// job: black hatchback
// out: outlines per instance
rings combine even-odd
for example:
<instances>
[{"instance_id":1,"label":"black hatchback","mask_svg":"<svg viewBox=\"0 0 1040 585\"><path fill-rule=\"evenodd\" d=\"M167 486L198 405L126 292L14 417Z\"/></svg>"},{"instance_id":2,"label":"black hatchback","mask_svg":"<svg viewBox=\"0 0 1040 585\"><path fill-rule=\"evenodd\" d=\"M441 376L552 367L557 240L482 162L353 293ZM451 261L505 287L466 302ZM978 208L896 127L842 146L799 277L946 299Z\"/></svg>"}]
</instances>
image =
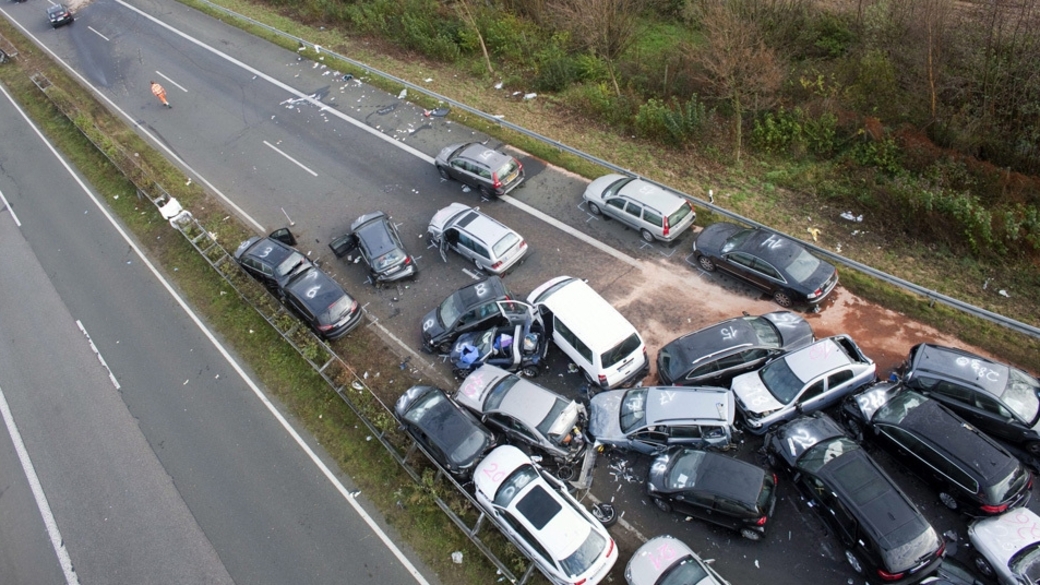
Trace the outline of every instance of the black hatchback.
<instances>
[{"instance_id":1,"label":"black hatchback","mask_svg":"<svg viewBox=\"0 0 1040 585\"><path fill-rule=\"evenodd\" d=\"M371 281L377 285L388 282L392 282L415 276L417 272L417 267L413 259L405 250L396 228L387 215L381 211L363 215L353 222L348 234L332 241L329 246L339 259L356 250L369 268Z\"/></svg>"},{"instance_id":2,"label":"black hatchback","mask_svg":"<svg viewBox=\"0 0 1040 585\"><path fill-rule=\"evenodd\" d=\"M778 305L786 308L798 303L819 304L838 284L838 273L834 266L813 256L805 247L793 239L765 229L743 227L732 223L720 222L708 226L701 231L693 243L693 251L701 268L709 272L719 269L769 294Z\"/></svg>"},{"instance_id":3,"label":"black hatchback","mask_svg":"<svg viewBox=\"0 0 1040 585\"><path fill-rule=\"evenodd\" d=\"M658 455L652 462L646 484L648 495L658 508L665 512L677 512L738 531L745 538L756 541L761 539L776 502L776 476L754 465L718 453L681 447L673 447Z\"/></svg>"},{"instance_id":4,"label":"black hatchback","mask_svg":"<svg viewBox=\"0 0 1040 585\"><path fill-rule=\"evenodd\" d=\"M334 340L345 336L361 322L363 314L357 301L344 291L342 287L329 276L316 267L312 267L306 271L298 275L282 289L284 303L306 323L318 336L328 340Z\"/></svg>"},{"instance_id":5,"label":"black hatchback","mask_svg":"<svg viewBox=\"0 0 1040 585\"><path fill-rule=\"evenodd\" d=\"M939 499L946 506L973 516L1001 514L1009 509L1027 504L1031 493L1032 475L1021 462L1004 448L940 404L898 383L880 382L861 393L846 398L840 410L842 421L855 438L864 437L879 444L909 469L939 490Z\"/></svg>"},{"instance_id":6,"label":"black hatchback","mask_svg":"<svg viewBox=\"0 0 1040 585\"><path fill-rule=\"evenodd\" d=\"M803 317L787 311L779 311L757 316L748 315L724 321L677 338L660 349L657 356L658 374L662 385L695 386L711 385L728 388L735 376L757 369L773 358L787 351L801 348L815 341L812 328Z\"/></svg>"},{"instance_id":7,"label":"black hatchback","mask_svg":"<svg viewBox=\"0 0 1040 585\"><path fill-rule=\"evenodd\" d=\"M945 543L919 510L857 442L849 438L834 420L820 412L810 416L803 416L770 430L766 436L764 449L771 464L782 467L792 478L810 508L814 509L829 526L844 548L844 555L852 570L876 583L897 584L914 583L936 570L945 552Z\"/></svg>"},{"instance_id":8,"label":"black hatchback","mask_svg":"<svg viewBox=\"0 0 1040 585\"><path fill-rule=\"evenodd\" d=\"M449 398L443 390L431 386L419 385L410 388L396 401L394 413L408 433L435 462L459 480L468 480L474 466L496 445L494 435L471 414Z\"/></svg>"},{"instance_id":9,"label":"black hatchback","mask_svg":"<svg viewBox=\"0 0 1040 585\"><path fill-rule=\"evenodd\" d=\"M53 4L47 8L47 14L49 22L53 28L57 28L65 24L73 23L74 17L72 13L66 5L59 3L57 4Z\"/></svg>"},{"instance_id":10,"label":"black hatchback","mask_svg":"<svg viewBox=\"0 0 1040 585\"><path fill-rule=\"evenodd\" d=\"M508 324L509 320L500 308L498 301L511 300L511 295L499 276L492 276L484 280L459 289L452 293L435 309L424 315L421 326L422 347L425 351L446 354L450 352L454 342L462 333L490 328Z\"/></svg>"}]
</instances>

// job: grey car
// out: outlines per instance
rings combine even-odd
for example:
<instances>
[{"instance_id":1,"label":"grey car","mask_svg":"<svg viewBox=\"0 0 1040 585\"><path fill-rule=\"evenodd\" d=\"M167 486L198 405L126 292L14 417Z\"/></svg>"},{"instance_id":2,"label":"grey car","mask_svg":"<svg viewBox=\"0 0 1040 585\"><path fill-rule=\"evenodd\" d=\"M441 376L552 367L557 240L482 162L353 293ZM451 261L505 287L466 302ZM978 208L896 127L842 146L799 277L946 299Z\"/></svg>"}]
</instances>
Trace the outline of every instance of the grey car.
<instances>
[{"instance_id":1,"label":"grey car","mask_svg":"<svg viewBox=\"0 0 1040 585\"><path fill-rule=\"evenodd\" d=\"M702 387L674 387L661 386L609 391L596 394L590 402L589 434L595 439L597 445L608 445L649 454L655 453L673 445L681 445L697 448L723 448L730 445L734 429L735 406L730 391L724 388Z\"/></svg>"},{"instance_id":2,"label":"grey car","mask_svg":"<svg viewBox=\"0 0 1040 585\"><path fill-rule=\"evenodd\" d=\"M724 579L683 542L669 535L662 535L647 541L630 558L624 574L628 585L730 585Z\"/></svg>"},{"instance_id":3,"label":"grey car","mask_svg":"<svg viewBox=\"0 0 1040 585\"><path fill-rule=\"evenodd\" d=\"M733 380L731 388L737 400L737 406L749 431L755 434L762 434L773 424L791 419L800 414L812 413L839 402L846 396L876 379L876 364L864 355L852 339L844 334L820 340L799 350L785 354L771 361L759 370L738 376Z\"/></svg>"},{"instance_id":4,"label":"grey car","mask_svg":"<svg viewBox=\"0 0 1040 585\"><path fill-rule=\"evenodd\" d=\"M639 232L644 240L651 243L657 240L674 241L695 222L696 214L691 203L684 197L644 180L616 174L608 174L593 181L585 190L583 198L590 213L615 219Z\"/></svg>"},{"instance_id":5,"label":"grey car","mask_svg":"<svg viewBox=\"0 0 1040 585\"><path fill-rule=\"evenodd\" d=\"M480 212L478 207L470 207L460 203L453 203L435 213L428 227L428 233L431 243L440 248L442 255L446 249L451 249L473 263L480 270L494 274L501 275L522 261L528 249L526 241L516 232L494 219Z\"/></svg>"},{"instance_id":6,"label":"grey car","mask_svg":"<svg viewBox=\"0 0 1040 585\"><path fill-rule=\"evenodd\" d=\"M519 186L525 178L523 167L519 160L509 155L489 148L482 143L462 143L448 146L442 149L435 160L435 164L442 178L457 180L470 187L478 190L484 198L501 197Z\"/></svg>"},{"instance_id":7,"label":"grey car","mask_svg":"<svg viewBox=\"0 0 1040 585\"><path fill-rule=\"evenodd\" d=\"M501 433L507 441L525 450L550 457L556 464L573 465L584 452L585 440L582 428L587 417L584 406L507 371L490 365L484 365L474 371L464 380L454 398L461 405L473 411L495 432Z\"/></svg>"},{"instance_id":8,"label":"grey car","mask_svg":"<svg viewBox=\"0 0 1040 585\"><path fill-rule=\"evenodd\" d=\"M1021 585L1037 583L1040 573L1040 516L1025 507L1010 510L999 516L985 518L975 521L968 529L969 539L977 552L974 562L976 568L987 578L995 580L1001 585Z\"/></svg>"},{"instance_id":9,"label":"grey car","mask_svg":"<svg viewBox=\"0 0 1040 585\"><path fill-rule=\"evenodd\" d=\"M73 23L74 17L72 13L66 5L59 3L57 4L53 4L47 8L48 20L53 28L57 28L65 24Z\"/></svg>"}]
</instances>

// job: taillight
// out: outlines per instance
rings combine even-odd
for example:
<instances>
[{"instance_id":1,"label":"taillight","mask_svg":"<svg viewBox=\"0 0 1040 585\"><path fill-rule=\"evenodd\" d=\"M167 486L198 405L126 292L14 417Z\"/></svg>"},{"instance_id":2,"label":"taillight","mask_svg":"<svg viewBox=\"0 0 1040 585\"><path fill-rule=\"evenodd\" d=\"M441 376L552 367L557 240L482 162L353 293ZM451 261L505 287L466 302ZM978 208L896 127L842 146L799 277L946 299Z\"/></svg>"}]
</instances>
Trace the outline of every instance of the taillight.
<instances>
[{"instance_id":1,"label":"taillight","mask_svg":"<svg viewBox=\"0 0 1040 585\"><path fill-rule=\"evenodd\" d=\"M493 187L496 189L501 188L502 184L499 179L497 173L493 173L492 175L493 183Z\"/></svg>"},{"instance_id":2,"label":"taillight","mask_svg":"<svg viewBox=\"0 0 1040 585\"><path fill-rule=\"evenodd\" d=\"M1008 504L1003 504L994 506L990 505L983 505L979 508L984 512L988 514L997 514L1005 512L1008 508Z\"/></svg>"},{"instance_id":3,"label":"taillight","mask_svg":"<svg viewBox=\"0 0 1040 585\"><path fill-rule=\"evenodd\" d=\"M767 516L763 516L756 520L754 524L757 526L761 526L765 525L768 519L768 517Z\"/></svg>"},{"instance_id":4,"label":"taillight","mask_svg":"<svg viewBox=\"0 0 1040 585\"><path fill-rule=\"evenodd\" d=\"M905 573L889 573L881 569L878 569L877 572L880 578L885 581L896 581L904 577Z\"/></svg>"},{"instance_id":5,"label":"taillight","mask_svg":"<svg viewBox=\"0 0 1040 585\"><path fill-rule=\"evenodd\" d=\"M669 222L667 217L663 218L663 235L668 237L670 228L669 226Z\"/></svg>"},{"instance_id":6,"label":"taillight","mask_svg":"<svg viewBox=\"0 0 1040 585\"><path fill-rule=\"evenodd\" d=\"M607 376L601 373L598 377L599 382L600 386L605 388L607 385Z\"/></svg>"},{"instance_id":7,"label":"taillight","mask_svg":"<svg viewBox=\"0 0 1040 585\"><path fill-rule=\"evenodd\" d=\"M586 583L587 579L582 579L582 580L575 582L575 584L573 585L584 585L582 584Z\"/></svg>"},{"instance_id":8,"label":"taillight","mask_svg":"<svg viewBox=\"0 0 1040 585\"><path fill-rule=\"evenodd\" d=\"M411 260L410 256L406 256L404 262L402 262L406 265L411 264L412 260Z\"/></svg>"},{"instance_id":9,"label":"taillight","mask_svg":"<svg viewBox=\"0 0 1040 585\"><path fill-rule=\"evenodd\" d=\"M519 247L522 249L527 247L526 241L525 240L521 240Z\"/></svg>"},{"instance_id":10,"label":"taillight","mask_svg":"<svg viewBox=\"0 0 1040 585\"><path fill-rule=\"evenodd\" d=\"M821 295L823 291L822 292L822 288L819 288L807 295L807 298L812 299L817 297Z\"/></svg>"},{"instance_id":11,"label":"taillight","mask_svg":"<svg viewBox=\"0 0 1040 585\"><path fill-rule=\"evenodd\" d=\"M503 261L498 261L491 266L491 269L494 270L498 269L503 263Z\"/></svg>"},{"instance_id":12,"label":"taillight","mask_svg":"<svg viewBox=\"0 0 1040 585\"><path fill-rule=\"evenodd\" d=\"M613 539L610 539L609 543L609 547L605 556L609 558L613 552L615 547L615 543Z\"/></svg>"}]
</instances>

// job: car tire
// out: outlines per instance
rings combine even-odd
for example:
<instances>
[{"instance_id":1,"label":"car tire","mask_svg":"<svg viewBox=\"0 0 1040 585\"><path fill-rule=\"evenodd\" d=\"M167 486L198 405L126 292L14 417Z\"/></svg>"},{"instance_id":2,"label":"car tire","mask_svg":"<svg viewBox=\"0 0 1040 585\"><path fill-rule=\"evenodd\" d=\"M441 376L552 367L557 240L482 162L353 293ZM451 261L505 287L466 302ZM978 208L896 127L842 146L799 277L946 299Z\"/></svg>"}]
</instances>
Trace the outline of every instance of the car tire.
<instances>
[{"instance_id":1,"label":"car tire","mask_svg":"<svg viewBox=\"0 0 1040 585\"><path fill-rule=\"evenodd\" d=\"M592 202L588 202L588 209L591 214L596 215L600 215L602 212L598 205Z\"/></svg>"},{"instance_id":2,"label":"car tire","mask_svg":"<svg viewBox=\"0 0 1040 585\"><path fill-rule=\"evenodd\" d=\"M846 560L852 569L856 574L860 575L864 574L864 568L862 563L857 555L851 550L846 549L845 554Z\"/></svg>"},{"instance_id":3,"label":"car tire","mask_svg":"<svg viewBox=\"0 0 1040 585\"><path fill-rule=\"evenodd\" d=\"M481 186L479 190L482 197L489 200L494 199L495 195L489 188L485 186Z\"/></svg>"},{"instance_id":4,"label":"car tire","mask_svg":"<svg viewBox=\"0 0 1040 585\"><path fill-rule=\"evenodd\" d=\"M749 528L743 528L740 532L741 536L746 539L753 541L759 541L762 537L762 533Z\"/></svg>"},{"instance_id":5,"label":"car tire","mask_svg":"<svg viewBox=\"0 0 1040 585\"><path fill-rule=\"evenodd\" d=\"M449 354L451 350L452 346L451 342L446 341L440 343L437 347L437 352L441 354Z\"/></svg>"},{"instance_id":6,"label":"car tire","mask_svg":"<svg viewBox=\"0 0 1040 585\"><path fill-rule=\"evenodd\" d=\"M973 565L980 574L988 579L995 579L996 577L995 571L989 561L980 556L975 556L973 559Z\"/></svg>"},{"instance_id":7,"label":"car tire","mask_svg":"<svg viewBox=\"0 0 1040 585\"><path fill-rule=\"evenodd\" d=\"M793 304L793 300L788 292L783 290L778 290L773 293L773 299L776 304L784 308L790 308Z\"/></svg>"},{"instance_id":8,"label":"car tire","mask_svg":"<svg viewBox=\"0 0 1040 585\"><path fill-rule=\"evenodd\" d=\"M450 180L450 175L445 167L438 166L438 171L440 175L443 179Z\"/></svg>"},{"instance_id":9,"label":"car tire","mask_svg":"<svg viewBox=\"0 0 1040 585\"><path fill-rule=\"evenodd\" d=\"M564 482L569 482L576 478L577 474L577 470L573 465L564 464L557 467L554 474L557 478Z\"/></svg>"},{"instance_id":10,"label":"car tire","mask_svg":"<svg viewBox=\"0 0 1040 585\"><path fill-rule=\"evenodd\" d=\"M523 377L529 378L533 378L538 376L540 372L540 368L535 365L529 365L521 368L520 372Z\"/></svg>"},{"instance_id":11,"label":"car tire","mask_svg":"<svg viewBox=\"0 0 1040 585\"><path fill-rule=\"evenodd\" d=\"M671 513L673 509L670 503L660 498L651 498L654 504L657 508L663 512L667 513Z\"/></svg>"},{"instance_id":12,"label":"car tire","mask_svg":"<svg viewBox=\"0 0 1040 585\"><path fill-rule=\"evenodd\" d=\"M456 367L453 371L453 376L458 380L462 380L466 378L469 374L469 370L461 369Z\"/></svg>"},{"instance_id":13,"label":"car tire","mask_svg":"<svg viewBox=\"0 0 1040 585\"><path fill-rule=\"evenodd\" d=\"M949 509L955 511L958 509L959 505L956 499L952 495L944 491L940 492L938 496L941 503Z\"/></svg>"},{"instance_id":14,"label":"car tire","mask_svg":"<svg viewBox=\"0 0 1040 585\"><path fill-rule=\"evenodd\" d=\"M645 229L643 229L639 232L642 238L645 242L653 244L655 242L655 238L652 233Z\"/></svg>"},{"instance_id":15,"label":"car tire","mask_svg":"<svg viewBox=\"0 0 1040 585\"><path fill-rule=\"evenodd\" d=\"M864 439L864 430L861 422L853 418L847 418L844 422L849 434L855 441L860 442Z\"/></svg>"},{"instance_id":16,"label":"car tire","mask_svg":"<svg viewBox=\"0 0 1040 585\"><path fill-rule=\"evenodd\" d=\"M593 505L590 512L605 528L609 528L615 524L619 518L616 508L611 504L603 502Z\"/></svg>"},{"instance_id":17,"label":"car tire","mask_svg":"<svg viewBox=\"0 0 1040 585\"><path fill-rule=\"evenodd\" d=\"M700 255L697 259L698 264L701 268L707 272L712 272L716 270L716 266L712 259L704 255Z\"/></svg>"}]
</instances>

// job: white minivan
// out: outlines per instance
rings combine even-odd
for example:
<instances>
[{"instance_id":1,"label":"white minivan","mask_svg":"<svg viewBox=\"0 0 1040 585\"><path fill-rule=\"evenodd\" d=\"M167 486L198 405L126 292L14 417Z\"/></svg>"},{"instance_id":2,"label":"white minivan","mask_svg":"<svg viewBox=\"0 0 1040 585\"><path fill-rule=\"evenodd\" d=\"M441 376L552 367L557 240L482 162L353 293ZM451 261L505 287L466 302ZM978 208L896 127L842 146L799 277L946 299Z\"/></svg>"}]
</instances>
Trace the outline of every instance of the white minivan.
<instances>
[{"instance_id":1,"label":"white minivan","mask_svg":"<svg viewBox=\"0 0 1040 585\"><path fill-rule=\"evenodd\" d=\"M606 389L610 389L633 384L647 374L649 363L644 342L633 326L613 307L583 280L568 276L559 276L538 287L529 295L527 302L539 308L557 346L580 367L591 384Z\"/></svg>"}]
</instances>

